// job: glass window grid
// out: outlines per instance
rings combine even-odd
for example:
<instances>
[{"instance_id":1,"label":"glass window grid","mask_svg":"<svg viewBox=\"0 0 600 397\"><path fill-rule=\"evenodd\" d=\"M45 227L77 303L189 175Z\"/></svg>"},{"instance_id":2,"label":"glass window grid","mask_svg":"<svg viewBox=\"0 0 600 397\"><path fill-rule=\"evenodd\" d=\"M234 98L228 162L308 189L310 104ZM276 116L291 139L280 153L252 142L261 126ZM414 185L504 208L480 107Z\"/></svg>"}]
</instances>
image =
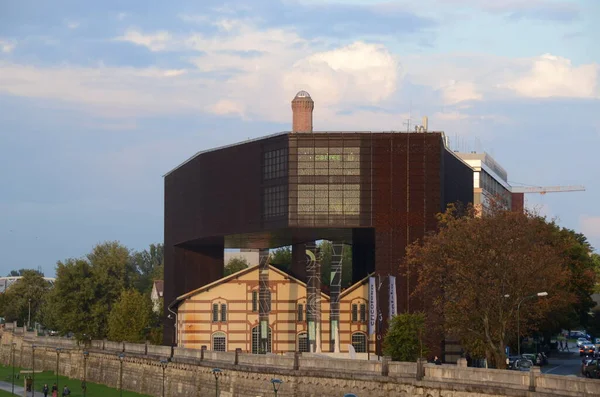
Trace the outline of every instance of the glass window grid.
<instances>
[{"instance_id":1,"label":"glass window grid","mask_svg":"<svg viewBox=\"0 0 600 397\"><path fill-rule=\"evenodd\" d=\"M298 351L302 353L307 352L309 352L308 337L307 333L305 332L301 332L303 333L298 334Z\"/></svg>"},{"instance_id":2,"label":"glass window grid","mask_svg":"<svg viewBox=\"0 0 600 397\"><path fill-rule=\"evenodd\" d=\"M226 322L227 320L227 305L225 304L221 304L221 322Z\"/></svg>"},{"instance_id":3,"label":"glass window grid","mask_svg":"<svg viewBox=\"0 0 600 397\"><path fill-rule=\"evenodd\" d=\"M214 322L218 322L219 320L219 305L217 304L213 304L212 317L212 321Z\"/></svg>"},{"instance_id":4,"label":"glass window grid","mask_svg":"<svg viewBox=\"0 0 600 397\"><path fill-rule=\"evenodd\" d=\"M282 148L265 152L263 156L263 179L268 180L278 178L286 177L287 173L288 165L288 148Z\"/></svg>"},{"instance_id":5,"label":"glass window grid","mask_svg":"<svg viewBox=\"0 0 600 397\"><path fill-rule=\"evenodd\" d=\"M252 354L259 354L260 340L260 326L255 326L252 330ZM272 336L271 329L269 326L268 330L267 339L267 352L265 353L269 353L271 352L272 340Z\"/></svg>"},{"instance_id":6,"label":"glass window grid","mask_svg":"<svg viewBox=\"0 0 600 397\"><path fill-rule=\"evenodd\" d=\"M216 333L213 335L212 348L213 351L224 352L226 351L226 336L224 333L220 332L221 333Z\"/></svg>"},{"instance_id":7,"label":"glass window grid","mask_svg":"<svg viewBox=\"0 0 600 397\"><path fill-rule=\"evenodd\" d=\"M258 291L254 290L253 292L252 290L252 312L257 312L258 310Z\"/></svg>"},{"instance_id":8,"label":"glass window grid","mask_svg":"<svg viewBox=\"0 0 600 397\"><path fill-rule=\"evenodd\" d=\"M360 321L362 322L366 322L366 304L360 304Z\"/></svg>"},{"instance_id":9,"label":"glass window grid","mask_svg":"<svg viewBox=\"0 0 600 397\"><path fill-rule=\"evenodd\" d=\"M265 218L271 218L278 217L286 215L287 209L287 186L283 185L273 186L264 188L264 193L263 202L264 208L263 210Z\"/></svg>"},{"instance_id":10,"label":"glass window grid","mask_svg":"<svg viewBox=\"0 0 600 397\"><path fill-rule=\"evenodd\" d=\"M352 345L357 353L366 353L367 351L367 339L365 334L363 333L355 333L353 334L352 335Z\"/></svg>"},{"instance_id":11,"label":"glass window grid","mask_svg":"<svg viewBox=\"0 0 600 397\"><path fill-rule=\"evenodd\" d=\"M302 304L298 304L297 307L297 321L299 322L303 322L304 320L304 305Z\"/></svg>"},{"instance_id":12,"label":"glass window grid","mask_svg":"<svg viewBox=\"0 0 600 397\"><path fill-rule=\"evenodd\" d=\"M352 304L351 311L351 321L353 322L357 322L358 320L358 305L356 304Z\"/></svg>"}]
</instances>

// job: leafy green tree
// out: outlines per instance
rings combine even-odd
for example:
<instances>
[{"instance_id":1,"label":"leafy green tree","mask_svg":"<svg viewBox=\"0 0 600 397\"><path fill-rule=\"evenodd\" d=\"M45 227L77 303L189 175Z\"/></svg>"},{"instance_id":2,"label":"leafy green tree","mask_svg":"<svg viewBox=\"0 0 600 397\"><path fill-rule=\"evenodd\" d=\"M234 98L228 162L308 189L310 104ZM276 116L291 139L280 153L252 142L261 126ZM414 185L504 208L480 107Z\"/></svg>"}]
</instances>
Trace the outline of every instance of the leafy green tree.
<instances>
[{"instance_id":1,"label":"leafy green tree","mask_svg":"<svg viewBox=\"0 0 600 397\"><path fill-rule=\"evenodd\" d=\"M46 327L57 330L63 335L72 331L79 340L83 339L84 335L99 338L105 335L96 331L102 326L96 323L97 319L94 315L94 308L96 304L96 296L97 286L93 276L91 264L84 259L68 259L63 262L59 261L56 268L56 279L53 291L49 296L44 310Z\"/></svg>"},{"instance_id":2,"label":"leafy green tree","mask_svg":"<svg viewBox=\"0 0 600 397\"><path fill-rule=\"evenodd\" d=\"M392 318L387 332L384 339L383 346L384 354L392 357L393 361L408 361L413 362L427 354L427 349L423 344L423 337L425 330L425 313L402 313Z\"/></svg>"},{"instance_id":3,"label":"leafy green tree","mask_svg":"<svg viewBox=\"0 0 600 397\"><path fill-rule=\"evenodd\" d=\"M276 249L271 252L270 264L286 272L290 269L292 261L292 254L291 247L287 246L285 247L281 247Z\"/></svg>"},{"instance_id":4,"label":"leafy green tree","mask_svg":"<svg viewBox=\"0 0 600 397\"><path fill-rule=\"evenodd\" d=\"M11 270L9 274L8 273L8 277L17 277L22 276L27 272L35 272L42 276L43 277L44 276L43 272L39 269L36 270L32 269L22 269L24 268L17 270Z\"/></svg>"},{"instance_id":5,"label":"leafy green tree","mask_svg":"<svg viewBox=\"0 0 600 397\"><path fill-rule=\"evenodd\" d=\"M224 269L224 276L227 276L242 270L248 268L248 264L245 258L233 257L234 258L230 259Z\"/></svg>"},{"instance_id":6,"label":"leafy green tree","mask_svg":"<svg viewBox=\"0 0 600 397\"><path fill-rule=\"evenodd\" d=\"M115 341L123 341L135 343L144 342L151 325L152 315L151 302L148 295L143 295L135 289L123 290L120 297L114 304L108 319L108 339Z\"/></svg>"},{"instance_id":7,"label":"leafy green tree","mask_svg":"<svg viewBox=\"0 0 600 397\"><path fill-rule=\"evenodd\" d=\"M23 277L9 287L5 293L3 305L3 313L7 322L17 321L22 324L27 324L29 313L31 313L31 325L40 320L40 309L48 292L50 289L50 285L37 270L21 270L19 274Z\"/></svg>"},{"instance_id":8,"label":"leafy green tree","mask_svg":"<svg viewBox=\"0 0 600 397\"><path fill-rule=\"evenodd\" d=\"M140 252L135 252L131 255L131 259L136 272L134 284L137 290L143 293L150 291L154 280L163 280L164 262L164 245L159 243L160 244L151 244L148 249Z\"/></svg>"}]
</instances>

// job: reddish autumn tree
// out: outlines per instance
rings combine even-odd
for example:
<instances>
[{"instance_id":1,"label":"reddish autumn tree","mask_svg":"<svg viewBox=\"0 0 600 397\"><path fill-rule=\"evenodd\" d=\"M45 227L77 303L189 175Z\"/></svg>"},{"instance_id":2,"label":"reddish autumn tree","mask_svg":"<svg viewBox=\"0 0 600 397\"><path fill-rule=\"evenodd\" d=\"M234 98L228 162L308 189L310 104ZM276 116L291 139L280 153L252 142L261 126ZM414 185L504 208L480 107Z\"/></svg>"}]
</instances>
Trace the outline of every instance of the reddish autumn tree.
<instances>
[{"instance_id":1,"label":"reddish autumn tree","mask_svg":"<svg viewBox=\"0 0 600 397\"><path fill-rule=\"evenodd\" d=\"M422 242L413 244L408 250L406 258L413 268L419 268L419 284L415 293L423 299L431 318L436 320L445 334L459 339L462 345L473 353L483 355L498 368L505 368L505 348L512 337L516 337L518 310L521 337L533 329L554 310L563 311L577 299L570 285L571 275L569 258L567 252L571 241L558 233L555 225L534 214L505 211L499 206L493 206L480 218L471 207L460 211L453 207L439 217L440 229L438 233L427 237ZM546 297L537 297L538 292L548 292Z\"/></svg>"}]
</instances>

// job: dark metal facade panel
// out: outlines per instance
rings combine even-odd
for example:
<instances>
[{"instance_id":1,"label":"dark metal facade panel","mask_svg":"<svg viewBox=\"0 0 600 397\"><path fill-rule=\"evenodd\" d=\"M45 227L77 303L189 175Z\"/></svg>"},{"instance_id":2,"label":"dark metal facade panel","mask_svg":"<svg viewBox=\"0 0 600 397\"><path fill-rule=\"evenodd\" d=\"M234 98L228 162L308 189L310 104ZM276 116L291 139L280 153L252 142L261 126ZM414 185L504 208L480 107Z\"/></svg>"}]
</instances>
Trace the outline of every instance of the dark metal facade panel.
<instances>
[{"instance_id":1,"label":"dark metal facade panel","mask_svg":"<svg viewBox=\"0 0 600 397\"><path fill-rule=\"evenodd\" d=\"M165 177L165 304L180 295L220 278L223 266L222 251L224 247L272 248L283 245L298 244L323 238L353 244L353 277L356 281L374 271L382 276L393 275L397 276L398 312L420 309L419 300L410 295L416 284L417 269L406 268L403 261L407 245L436 229L436 214L443 210L447 203L456 201L471 202L473 195L473 174L470 168L445 149L442 135L438 133L336 133L296 133L271 137L204 153L192 159ZM387 304L382 304L384 320L388 317ZM387 297L387 283L383 283L381 295ZM294 263L299 262L299 252L294 252Z\"/></svg>"}]
</instances>

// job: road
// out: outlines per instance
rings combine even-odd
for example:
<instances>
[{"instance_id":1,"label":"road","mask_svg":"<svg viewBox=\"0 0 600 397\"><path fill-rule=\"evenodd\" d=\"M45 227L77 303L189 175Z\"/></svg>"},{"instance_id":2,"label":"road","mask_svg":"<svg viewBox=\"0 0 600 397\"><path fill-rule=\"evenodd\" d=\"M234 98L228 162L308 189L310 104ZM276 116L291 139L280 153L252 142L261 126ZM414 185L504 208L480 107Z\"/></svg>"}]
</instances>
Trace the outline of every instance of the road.
<instances>
[{"instance_id":1,"label":"road","mask_svg":"<svg viewBox=\"0 0 600 397\"><path fill-rule=\"evenodd\" d=\"M569 344L569 348L570 352L553 352L549 358L549 364L541 368L542 373L554 374L555 375L576 376L580 376L582 360L583 358L579 356L579 351L576 344Z\"/></svg>"}]
</instances>

